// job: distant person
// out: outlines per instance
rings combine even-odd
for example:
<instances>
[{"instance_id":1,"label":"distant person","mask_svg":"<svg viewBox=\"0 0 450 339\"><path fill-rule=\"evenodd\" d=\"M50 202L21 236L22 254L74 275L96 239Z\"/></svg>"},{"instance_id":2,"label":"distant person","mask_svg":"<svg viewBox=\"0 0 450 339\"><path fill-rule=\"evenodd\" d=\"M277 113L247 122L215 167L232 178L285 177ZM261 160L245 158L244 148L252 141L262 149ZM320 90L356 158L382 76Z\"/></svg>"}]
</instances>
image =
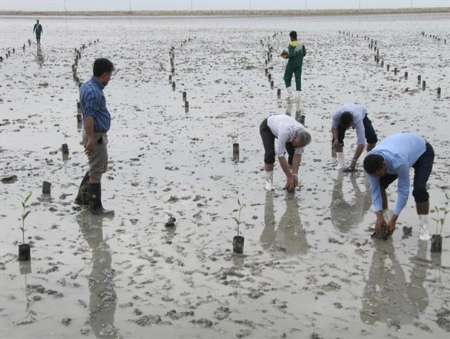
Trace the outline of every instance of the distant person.
<instances>
[{"instance_id":1,"label":"distant person","mask_svg":"<svg viewBox=\"0 0 450 339\"><path fill-rule=\"evenodd\" d=\"M37 20L35 26L34 24L33 32L36 36L37 43L40 44L41 34L42 36L43 30L42 26L39 21L40 20Z\"/></svg>"},{"instance_id":2,"label":"distant person","mask_svg":"<svg viewBox=\"0 0 450 339\"><path fill-rule=\"evenodd\" d=\"M108 163L108 155L107 148L108 140L107 133L110 129L111 117L106 105L105 98L103 92L104 87L108 85L114 68L113 63L107 59L101 58L95 60L93 67L93 75L92 79L83 84L80 89L80 100L83 118L83 144L85 148L85 152L88 158L89 170L85 175L81 183L78 195L74 203L81 205L88 205L92 213L100 215L112 215L114 211L108 211L103 208L101 197L101 181L102 175L106 172Z\"/></svg>"},{"instance_id":3,"label":"distant person","mask_svg":"<svg viewBox=\"0 0 450 339\"><path fill-rule=\"evenodd\" d=\"M289 191L293 191L298 185L298 172L304 147L308 145L311 141L311 135L306 131L305 127L294 119L284 114L270 116L261 123L260 127L260 131L265 151L264 161L265 165L265 189L269 191L273 190L273 169L275 161L275 155L277 156L281 167L286 176L287 182L285 188ZM284 156L288 153L288 161ZM275 148L275 138L277 140Z\"/></svg>"},{"instance_id":4,"label":"distant person","mask_svg":"<svg viewBox=\"0 0 450 339\"><path fill-rule=\"evenodd\" d=\"M387 236L391 234L395 231L396 223L399 216L408 201L410 186L410 167L414 168L413 193L416 204L416 208L420 221L420 233L419 238L425 241L431 239L428 231L429 197L427 189L427 183L432 170L434 159L434 152L433 147L420 136L410 133L399 133L391 136L387 138L379 145L369 152L364 161L364 168L369 176L369 182L371 187L372 201L373 207L377 217L375 231L375 236L382 236L383 228L386 223L383 214L383 210L387 210L388 204L386 192L386 188L394 181L398 178L398 197L396 206L393 212L393 215L387 223Z\"/></svg>"},{"instance_id":5,"label":"distant person","mask_svg":"<svg viewBox=\"0 0 450 339\"><path fill-rule=\"evenodd\" d=\"M332 115L332 145L333 149L337 154L338 160L340 167L344 167L344 163L343 150L345 134L347 129L352 128L356 130L357 140L357 146L351 163L349 167L344 170L354 172L359 158L364 150L367 140L367 151L373 150L378 140L377 136L371 121L368 117L367 108L363 105L352 103L341 105Z\"/></svg>"},{"instance_id":6,"label":"distant person","mask_svg":"<svg viewBox=\"0 0 450 339\"><path fill-rule=\"evenodd\" d=\"M281 55L283 58L288 59L288 62L285 70L284 79L288 94L288 103L292 103L293 95L291 86L293 74L294 76L295 74L296 92L295 100L296 104L296 111L299 112L302 110L301 97L301 89L302 91L301 79L303 63L303 60L306 54L306 49L303 43L299 42L297 39L297 31L290 31L290 43L287 50L283 51Z\"/></svg>"}]
</instances>

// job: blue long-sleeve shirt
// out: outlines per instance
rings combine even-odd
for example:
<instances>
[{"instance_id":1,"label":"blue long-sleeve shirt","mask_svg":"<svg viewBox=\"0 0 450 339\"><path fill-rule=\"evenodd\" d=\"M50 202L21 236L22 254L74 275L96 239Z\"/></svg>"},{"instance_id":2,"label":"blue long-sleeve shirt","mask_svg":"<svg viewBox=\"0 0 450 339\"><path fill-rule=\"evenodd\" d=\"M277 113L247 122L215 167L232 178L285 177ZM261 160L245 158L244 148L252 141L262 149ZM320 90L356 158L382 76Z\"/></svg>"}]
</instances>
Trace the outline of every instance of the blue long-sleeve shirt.
<instances>
[{"instance_id":1,"label":"blue long-sleeve shirt","mask_svg":"<svg viewBox=\"0 0 450 339\"><path fill-rule=\"evenodd\" d=\"M398 199L393 213L398 216L405 206L408 200L410 187L410 169L416 162L426 149L426 141L421 137L412 133L398 133L387 138L370 152L368 154L375 154L380 155L384 158L387 168L387 174L398 175ZM380 184L380 178L374 175L369 175L369 181L371 188L372 202L374 211L378 212L383 210Z\"/></svg>"},{"instance_id":2,"label":"blue long-sleeve shirt","mask_svg":"<svg viewBox=\"0 0 450 339\"><path fill-rule=\"evenodd\" d=\"M104 86L100 82L94 78L83 84L80 89L80 102L82 110L83 116L83 121L85 121L88 117L92 117L94 120L94 131L98 133L106 133L110 129L111 121L111 117L109 112L106 106L106 101L104 96L103 91Z\"/></svg>"}]
</instances>

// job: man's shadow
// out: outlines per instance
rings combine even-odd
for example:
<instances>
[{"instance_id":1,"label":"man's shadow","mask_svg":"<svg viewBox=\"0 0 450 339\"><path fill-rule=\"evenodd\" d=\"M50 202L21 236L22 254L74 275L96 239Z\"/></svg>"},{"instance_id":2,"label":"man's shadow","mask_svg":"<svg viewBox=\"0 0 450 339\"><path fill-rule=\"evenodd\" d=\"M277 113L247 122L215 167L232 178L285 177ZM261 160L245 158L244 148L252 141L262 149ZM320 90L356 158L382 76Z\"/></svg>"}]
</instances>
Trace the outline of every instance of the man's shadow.
<instances>
[{"instance_id":1,"label":"man's shadow","mask_svg":"<svg viewBox=\"0 0 450 339\"><path fill-rule=\"evenodd\" d=\"M357 182L357 177L352 174L349 176L340 171L336 180L335 181L330 208L331 220L334 226L343 233L348 233L352 227L360 225L363 220L366 213L370 208L371 204L371 199L369 186L366 177L365 180L365 192L362 192ZM344 177L350 177L350 183L351 181L353 195L351 203L347 202L345 195L343 192Z\"/></svg>"},{"instance_id":2,"label":"man's shadow","mask_svg":"<svg viewBox=\"0 0 450 339\"><path fill-rule=\"evenodd\" d=\"M413 263L410 275L410 281L408 282L401 265L396 258L392 238L387 241L375 241L375 248L369 273L362 299L362 309L360 312L361 319L364 323L372 325L377 322L386 323L389 327L393 326L399 328L405 324L410 324L417 320L420 314L424 312L429 303L428 293L423 285L426 277L428 264L425 260L428 246L427 242L419 241L417 255L409 260Z\"/></svg>"},{"instance_id":3,"label":"man's shadow","mask_svg":"<svg viewBox=\"0 0 450 339\"><path fill-rule=\"evenodd\" d=\"M306 235L301 222L297 197L293 194L287 193L285 198L286 206L286 210L280 220L278 227L276 229L275 213L274 209L273 192L266 192L265 209L264 217L265 227L260 237L263 248L268 249L274 248L274 249L283 251L290 255L301 254L305 254L308 252L309 246L307 242Z\"/></svg>"},{"instance_id":4,"label":"man's shadow","mask_svg":"<svg viewBox=\"0 0 450 339\"><path fill-rule=\"evenodd\" d=\"M88 278L88 283L90 295L89 302L89 322L96 338L109 339L116 339L118 334L114 324L114 316L116 308L117 298L114 288L114 271L111 267L112 261L111 251L103 236L103 217L93 215L88 211L81 211L77 218L81 233L91 249L92 255L92 270Z\"/></svg>"}]
</instances>

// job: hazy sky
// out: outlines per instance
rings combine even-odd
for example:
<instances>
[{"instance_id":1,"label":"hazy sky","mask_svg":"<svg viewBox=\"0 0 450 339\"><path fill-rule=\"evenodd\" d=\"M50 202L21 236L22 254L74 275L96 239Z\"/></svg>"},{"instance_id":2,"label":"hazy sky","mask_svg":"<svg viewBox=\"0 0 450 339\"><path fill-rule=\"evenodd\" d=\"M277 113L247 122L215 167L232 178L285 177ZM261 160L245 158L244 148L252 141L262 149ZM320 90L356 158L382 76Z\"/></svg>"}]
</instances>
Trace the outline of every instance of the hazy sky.
<instances>
[{"instance_id":1,"label":"hazy sky","mask_svg":"<svg viewBox=\"0 0 450 339\"><path fill-rule=\"evenodd\" d=\"M303 9L307 7L311 9L332 8L369 8L379 8L408 7L412 6L416 7L439 6L450 6L450 0L337 0L64 0L0 0L0 10L64 10L64 2L68 10L128 10L131 3L132 10L160 10L189 9L192 3L193 9L246 9L250 8L257 9Z\"/></svg>"}]
</instances>

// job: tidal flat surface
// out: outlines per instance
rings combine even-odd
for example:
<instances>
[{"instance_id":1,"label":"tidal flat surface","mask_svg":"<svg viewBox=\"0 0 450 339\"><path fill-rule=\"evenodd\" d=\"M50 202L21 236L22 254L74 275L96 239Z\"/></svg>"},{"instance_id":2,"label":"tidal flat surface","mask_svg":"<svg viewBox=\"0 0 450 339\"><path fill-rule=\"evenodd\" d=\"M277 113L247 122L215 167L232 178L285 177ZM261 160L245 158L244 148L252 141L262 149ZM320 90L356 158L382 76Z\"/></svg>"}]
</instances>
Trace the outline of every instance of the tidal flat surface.
<instances>
[{"instance_id":1,"label":"tidal flat surface","mask_svg":"<svg viewBox=\"0 0 450 339\"><path fill-rule=\"evenodd\" d=\"M418 241L418 221L412 196L400 219L394 238L386 242L370 240L373 223L367 181L360 165L356 175L338 173L330 148L330 114L341 103L355 101L365 104L380 139L402 130L421 133L436 149L435 168L429 182L432 208L448 208L449 176L450 44L443 44L450 30L450 15L223 18L40 18L44 29L41 46L25 43L32 38L33 18L0 17L0 56L15 48L16 52L0 64L0 177L18 176L12 183L0 183L0 338L225 338L448 338L450 327L450 235L448 219L444 225L442 255L430 256L430 244ZM283 192L284 178L278 165L275 174L276 192L266 193L263 186L263 153L258 124L271 113L285 114L284 61L276 56L287 46L288 31L296 29L307 48L303 77L303 94L307 128L312 132L313 143L306 149L300 172L301 189L290 195ZM78 89L71 74L76 49L86 43L77 71L82 81L90 78L93 59L108 56L118 68L105 94L113 119L109 139L110 170L103 179L103 205L116 211L115 219L100 219L74 208L73 202L86 165L75 114ZM31 267L19 266L16 247L20 241L21 198L31 191L32 214L27 219L26 235L32 246ZM245 239L244 256L231 254L238 200L243 204L240 230ZM274 47L274 59L269 65L275 87L271 89L265 73L265 60L268 43ZM384 67L378 66L364 36L377 40ZM175 91L169 82L169 49L175 46ZM351 159L355 135L348 132L345 153ZM53 183L51 198L41 196L43 180ZM232 143L240 143L240 162L232 162ZM64 142L69 145L70 157L63 161L60 148ZM178 220L174 229L164 228L171 214ZM181 92L186 91L190 109L186 114ZM402 226L413 226L412 236L403 236ZM424 92L417 83L418 74L428 83ZM396 184L389 189L391 204L396 200ZM441 37L441 41L421 35L423 31ZM437 87L442 87L441 99L436 96ZM282 98L277 100L277 89L282 88Z\"/></svg>"}]
</instances>

